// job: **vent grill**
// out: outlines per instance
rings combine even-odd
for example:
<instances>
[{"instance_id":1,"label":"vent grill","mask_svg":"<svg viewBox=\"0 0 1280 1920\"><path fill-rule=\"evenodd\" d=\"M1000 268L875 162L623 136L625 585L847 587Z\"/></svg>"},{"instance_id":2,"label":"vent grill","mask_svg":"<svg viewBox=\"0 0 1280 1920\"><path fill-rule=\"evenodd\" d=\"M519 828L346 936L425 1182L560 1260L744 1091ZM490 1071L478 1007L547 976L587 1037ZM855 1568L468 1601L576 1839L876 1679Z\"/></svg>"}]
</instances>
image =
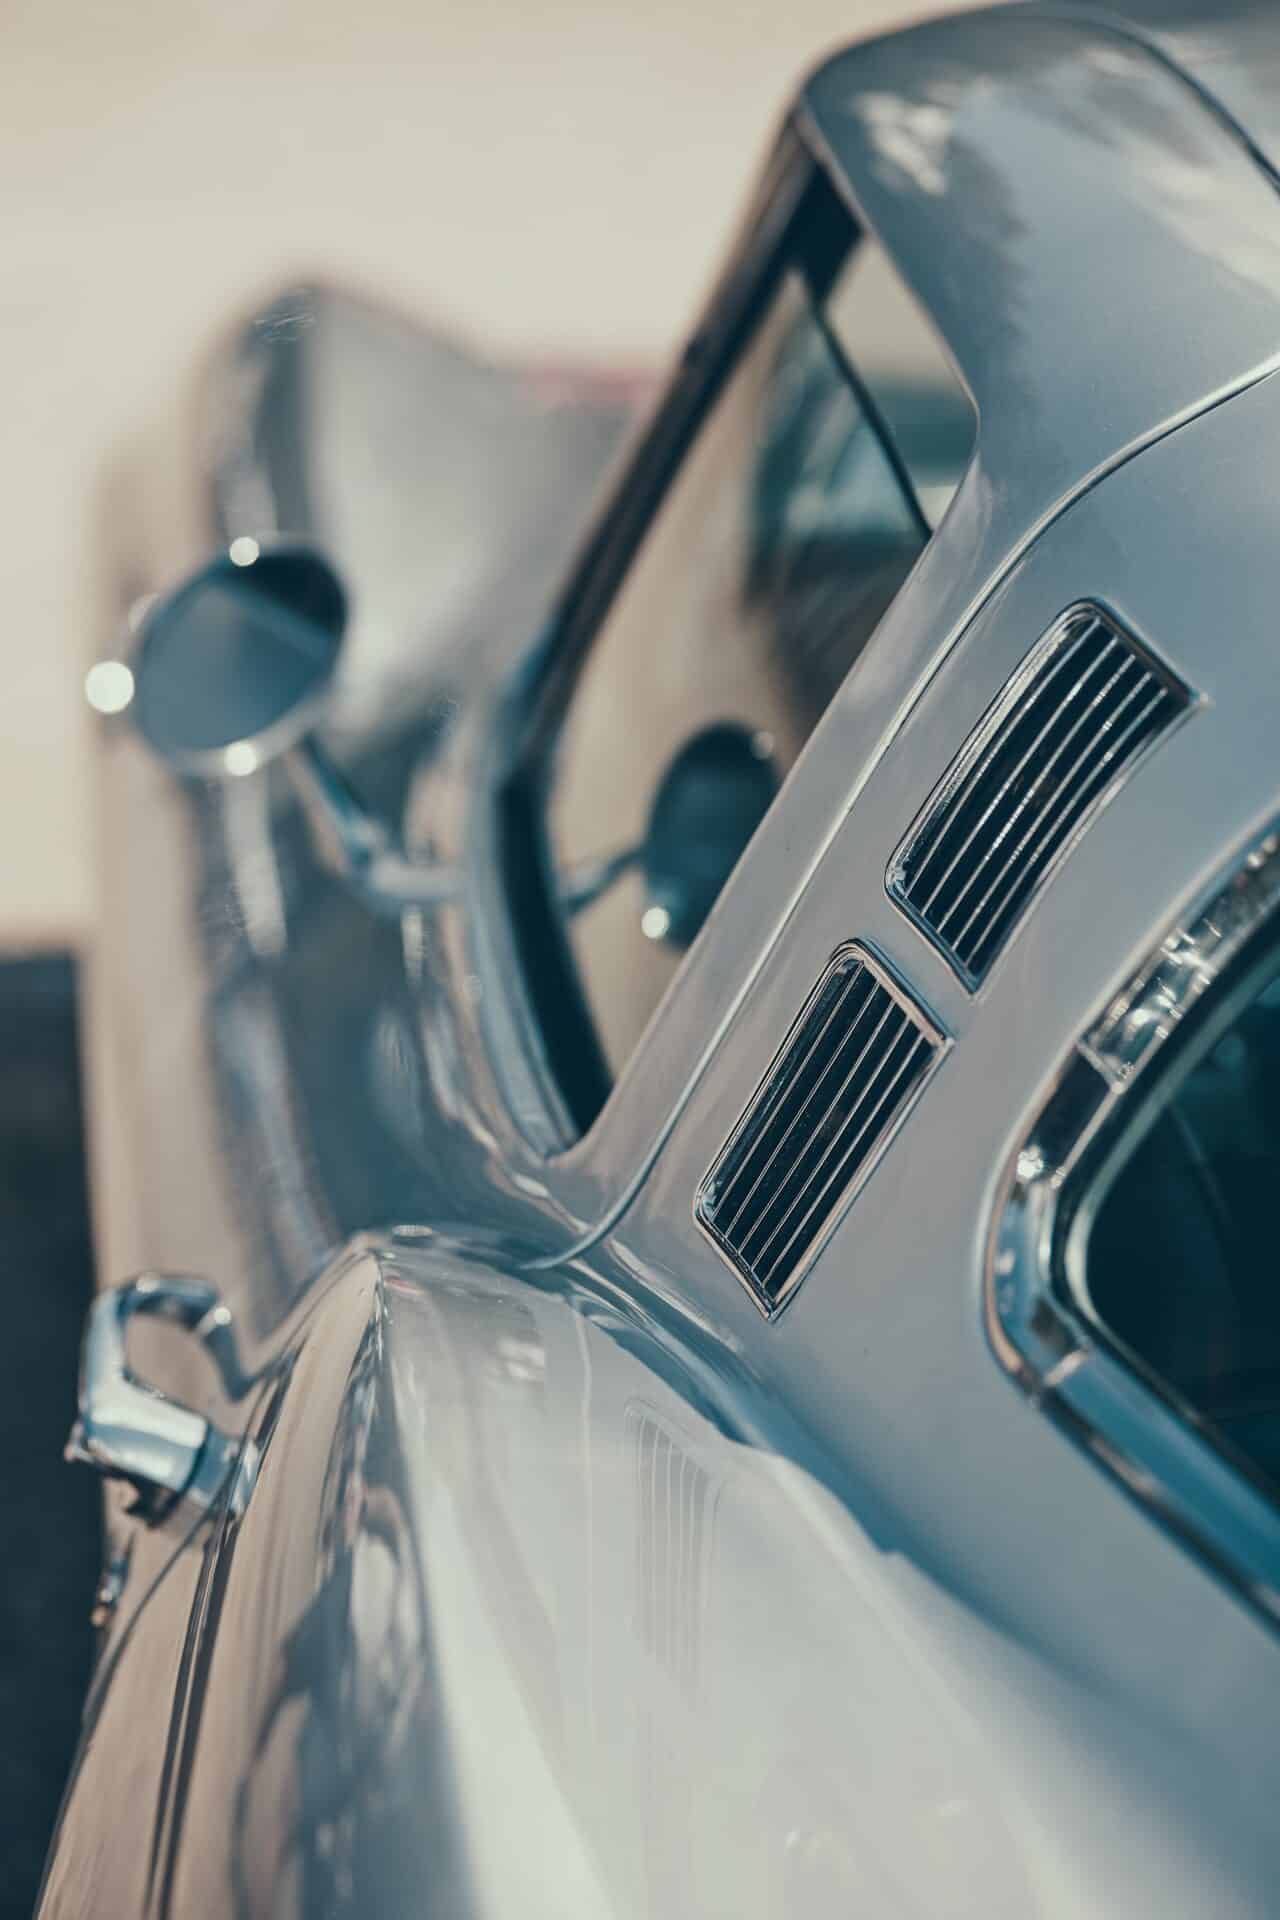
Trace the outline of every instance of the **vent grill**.
<instances>
[{"instance_id":1,"label":"vent grill","mask_svg":"<svg viewBox=\"0 0 1280 1920\"><path fill-rule=\"evenodd\" d=\"M696 1695L699 1673L702 1627L713 1532L714 1502L712 1483L706 1471L648 1408L629 1406L626 1420L635 1442L636 1508L639 1528L637 1577L635 1587L636 1627L642 1645L662 1664L691 1702Z\"/></svg>"},{"instance_id":2,"label":"vent grill","mask_svg":"<svg viewBox=\"0 0 1280 1920\"><path fill-rule=\"evenodd\" d=\"M869 1174L944 1046L944 1036L875 958L854 942L835 954L752 1101L698 1191L695 1218L735 1268L764 1312L775 1313L794 1289L831 1226Z\"/></svg>"},{"instance_id":3,"label":"vent grill","mask_svg":"<svg viewBox=\"0 0 1280 1920\"><path fill-rule=\"evenodd\" d=\"M1188 688L1091 605L1065 613L1020 668L955 760L889 868L888 891L938 945L971 991L978 986L1050 872L1140 757L1187 710L1192 697Z\"/></svg>"}]
</instances>

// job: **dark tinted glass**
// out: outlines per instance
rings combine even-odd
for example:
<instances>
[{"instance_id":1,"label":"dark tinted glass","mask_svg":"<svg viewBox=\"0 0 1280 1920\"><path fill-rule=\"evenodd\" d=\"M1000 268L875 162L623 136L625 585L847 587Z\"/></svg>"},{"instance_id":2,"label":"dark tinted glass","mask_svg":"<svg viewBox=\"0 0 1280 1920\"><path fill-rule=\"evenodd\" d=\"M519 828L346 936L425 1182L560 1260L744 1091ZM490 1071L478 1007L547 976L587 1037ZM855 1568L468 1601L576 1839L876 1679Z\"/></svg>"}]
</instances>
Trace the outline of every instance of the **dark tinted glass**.
<instances>
[{"instance_id":1,"label":"dark tinted glass","mask_svg":"<svg viewBox=\"0 0 1280 1920\"><path fill-rule=\"evenodd\" d=\"M1150 1116L1141 1137L1085 1214L1081 1258L1070 1258L1074 1288L1098 1324L1203 1420L1270 1485L1280 1491L1280 1291L1274 1205L1280 1186L1280 964L1264 986L1200 1056Z\"/></svg>"}]
</instances>

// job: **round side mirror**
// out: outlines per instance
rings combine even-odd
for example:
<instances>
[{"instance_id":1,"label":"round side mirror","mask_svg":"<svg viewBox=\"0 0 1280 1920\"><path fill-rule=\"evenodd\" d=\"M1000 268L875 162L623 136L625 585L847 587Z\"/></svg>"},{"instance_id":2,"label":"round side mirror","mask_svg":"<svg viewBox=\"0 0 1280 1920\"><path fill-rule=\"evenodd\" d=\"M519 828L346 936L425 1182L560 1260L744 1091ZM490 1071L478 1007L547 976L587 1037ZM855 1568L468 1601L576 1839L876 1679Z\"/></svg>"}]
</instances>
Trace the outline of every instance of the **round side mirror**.
<instances>
[{"instance_id":1,"label":"round side mirror","mask_svg":"<svg viewBox=\"0 0 1280 1920\"><path fill-rule=\"evenodd\" d=\"M320 716L341 651L348 610L339 577L319 555L303 547L281 547L241 560L222 554L155 604L143 623L135 661L134 721L150 747L179 773L209 777L248 775L282 757L304 804L322 857L376 912L393 914L455 896L454 876L448 869L407 856L389 827L375 818L312 731Z\"/></svg>"},{"instance_id":2,"label":"round side mirror","mask_svg":"<svg viewBox=\"0 0 1280 1920\"><path fill-rule=\"evenodd\" d=\"M180 772L209 775L249 773L297 745L315 724L340 654L347 614L346 596L336 574L319 555L301 547L269 550L243 565L222 554L155 605L143 623L135 664L134 720L150 746Z\"/></svg>"},{"instance_id":3,"label":"round side mirror","mask_svg":"<svg viewBox=\"0 0 1280 1920\"><path fill-rule=\"evenodd\" d=\"M682 948L690 945L779 788L778 773L767 738L736 723L716 723L696 735L673 758L655 795L641 856L648 903L644 917L645 931Z\"/></svg>"}]
</instances>

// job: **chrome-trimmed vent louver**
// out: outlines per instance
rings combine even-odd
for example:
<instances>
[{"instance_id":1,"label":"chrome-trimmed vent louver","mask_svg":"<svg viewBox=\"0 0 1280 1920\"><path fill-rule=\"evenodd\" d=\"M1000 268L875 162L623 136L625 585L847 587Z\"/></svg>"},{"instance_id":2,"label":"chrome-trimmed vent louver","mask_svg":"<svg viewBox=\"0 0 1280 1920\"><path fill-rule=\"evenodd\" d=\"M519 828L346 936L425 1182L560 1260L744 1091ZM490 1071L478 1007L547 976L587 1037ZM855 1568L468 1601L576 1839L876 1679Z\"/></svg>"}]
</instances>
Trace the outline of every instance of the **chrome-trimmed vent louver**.
<instances>
[{"instance_id":1,"label":"chrome-trimmed vent louver","mask_svg":"<svg viewBox=\"0 0 1280 1920\"><path fill-rule=\"evenodd\" d=\"M694 1204L697 1222L733 1266L764 1313L773 1315L793 1292L830 1229L867 1178L946 1045L945 1036L876 958L852 941L834 954L764 1079L700 1187Z\"/></svg>"},{"instance_id":2,"label":"chrome-trimmed vent louver","mask_svg":"<svg viewBox=\"0 0 1280 1920\"><path fill-rule=\"evenodd\" d=\"M938 946L971 991L979 985L1047 877L1143 754L1187 711L1192 691L1097 608L1084 603L1065 612L1027 658L962 748L891 863L886 877L890 894Z\"/></svg>"}]
</instances>

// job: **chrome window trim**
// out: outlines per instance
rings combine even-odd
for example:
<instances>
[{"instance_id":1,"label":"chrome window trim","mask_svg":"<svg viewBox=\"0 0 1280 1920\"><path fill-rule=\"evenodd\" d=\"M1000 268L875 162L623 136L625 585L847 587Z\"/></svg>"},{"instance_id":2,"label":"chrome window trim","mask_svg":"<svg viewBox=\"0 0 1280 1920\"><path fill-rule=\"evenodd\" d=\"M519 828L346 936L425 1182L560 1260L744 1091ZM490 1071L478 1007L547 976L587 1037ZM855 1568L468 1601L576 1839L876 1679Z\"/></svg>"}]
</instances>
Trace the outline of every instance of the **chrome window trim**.
<instances>
[{"instance_id":1,"label":"chrome window trim","mask_svg":"<svg viewBox=\"0 0 1280 1920\"><path fill-rule=\"evenodd\" d=\"M695 327L649 413L639 423L606 481L599 504L537 642L511 673L502 696L504 730L501 763L485 800L491 813L491 845L502 876L503 968L489 979L493 991L519 1001L517 1023L524 1038L523 1091L539 1091L547 1116L526 1124L523 1107L513 1110L517 1131L542 1162L550 1162L591 1142L631 1062L609 1081L598 1107L583 1121L548 1039L546 1007L533 985L527 958L528 931L511 897L508 829L500 822L503 809L532 775L540 775L564 719L575 659L589 655L613 600L724 384L730 378L797 243L810 193L821 188L858 238L859 226L795 127L788 120L771 151L737 235ZM573 997L593 1047L598 1043L575 960L567 950L559 955L563 991ZM509 1079L504 1048L489 1056L495 1079L504 1090ZM541 834L543 801L534 800Z\"/></svg>"},{"instance_id":2,"label":"chrome window trim","mask_svg":"<svg viewBox=\"0 0 1280 1920\"><path fill-rule=\"evenodd\" d=\"M924 1094L953 1043L950 1035L877 951L861 938L843 941L829 957L764 1073L696 1189L693 1207L694 1225L732 1270L765 1320L776 1320L795 1295L826 1246L834 1230L852 1206ZM714 1195L716 1178L767 1101L797 1038L834 974L851 963L860 964L908 1017L933 1054L873 1148L851 1178L833 1198L807 1252L777 1292L771 1295L761 1289L754 1275L717 1230L714 1221Z\"/></svg>"},{"instance_id":3,"label":"chrome window trim","mask_svg":"<svg viewBox=\"0 0 1280 1920\"><path fill-rule=\"evenodd\" d=\"M1072 1175L1103 1128L1120 1128L1139 1106L1133 1090L1166 1052L1168 1041L1256 934L1280 915L1280 821L1278 817L1169 930L1076 1041L1006 1167L987 1243L984 1278L984 1321L997 1360L1040 1409L1056 1419L1150 1512L1191 1547L1275 1627L1280 1627L1280 1509L1209 1436L1194 1411L1111 1348L1053 1286L1054 1264L1064 1240L1060 1215Z\"/></svg>"}]
</instances>

